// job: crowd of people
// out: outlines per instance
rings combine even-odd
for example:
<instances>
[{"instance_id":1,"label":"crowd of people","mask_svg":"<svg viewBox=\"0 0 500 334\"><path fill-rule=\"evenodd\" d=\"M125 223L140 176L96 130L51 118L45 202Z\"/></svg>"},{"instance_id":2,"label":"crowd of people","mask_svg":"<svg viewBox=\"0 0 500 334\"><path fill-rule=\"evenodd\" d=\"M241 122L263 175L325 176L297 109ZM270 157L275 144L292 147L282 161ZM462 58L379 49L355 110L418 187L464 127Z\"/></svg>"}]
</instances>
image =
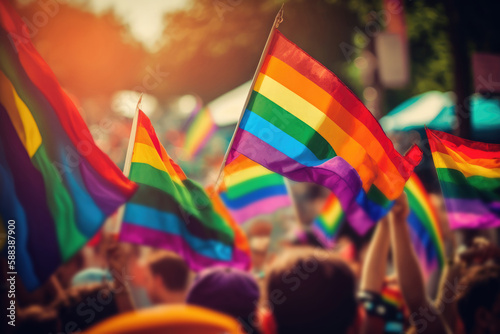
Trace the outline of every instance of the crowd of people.
<instances>
[{"instance_id":1,"label":"crowd of people","mask_svg":"<svg viewBox=\"0 0 500 334\"><path fill-rule=\"evenodd\" d=\"M98 246L87 247L59 269L56 275L41 288L32 293L18 291L16 327L7 328L14 333L64 333L93 332L94 326L119 318L125 319L137 313L157 309L161 304L159 325L144 321L133 328L111 327L121 322L110 323L107 330L118 333L188 333L180 327L161 326L161 317L167 319L174 305L188 305L182 310L190 320L190 313L200 308L226 316L237 322L241 333L282 334L309 333L500 333L500 250L484 238L475 238L468 248L452 249L436 280L425 278L411 241L407 220L409 211L407 198L404 194L396 202L389 215L377 224L363 251L358 247L341 240L331 249L326 249L307 238L285 245L279 254L261 259L261 254L253 254L256 261L250 273L224 266L208 268L198 273L193 273L182 258L175 253L102 239ZM214 334L200 323L194 332ZM428 285L436 282L436 293L429 294Z\"/></svg>"}]
</instances>

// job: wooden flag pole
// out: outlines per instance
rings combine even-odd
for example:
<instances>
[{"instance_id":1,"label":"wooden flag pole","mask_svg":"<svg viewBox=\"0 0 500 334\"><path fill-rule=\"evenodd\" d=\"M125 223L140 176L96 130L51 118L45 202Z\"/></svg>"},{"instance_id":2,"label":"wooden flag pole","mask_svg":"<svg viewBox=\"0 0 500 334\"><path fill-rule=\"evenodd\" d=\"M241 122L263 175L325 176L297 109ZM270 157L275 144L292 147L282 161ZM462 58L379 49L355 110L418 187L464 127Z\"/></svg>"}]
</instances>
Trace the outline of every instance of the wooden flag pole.
<instances>
[{"instance_id":1,"label":"wooden flag pole","mask_svg":"<svg viewBox=\"0 0 500 334\"><path fill-rule=\"evenodd\" d=\"M242 109L239 119L237 123L230 142L221 165L214 187L214 193L219 189L220 183L221 178L229 153L233 144L235 135L238 129L244 114L247 105L251 96L252 91L264 61L267 54L273 37L276 30L283 21L284 3L283 3L275 18L273 25L267 39L265 46L263 50L256 70L253 77L251 88L248 93L247 97Z\"/></svg>"},{"instance_id":2,"label":"wooden flag pole","mask_svg":"<svg viewBox=\"0 0 500 334\"><path fill-rule=\"evenodd\" d=\"M285 177L283 177L285 186L287 190L287 192L290 198L295 216L296 218L296 222L300 224L301 224L300 215L299 217L299 212L295 198L293 191L291 187L289 179L288 179Z\"/></svg>"},{"instance_id":3,"label":"wooden flag pole","mask_svg":"<svg viewBox=\"0 0 500 334\"><path fill-rule=\"evenodd\" d=\"M131 166L131 162L136 135L139 112L143 94L141 93L137 104L136 109L133 120L129 141L125 159L124 167L123 171L124 175L128 178L130 173ZM127 204L122 204L118 210L116 218L116 223L112 231L112 235L117 238L118 238L122 223L124 213L125 205Z\"/></svg>"},{"instance_id":4,"label":"wooden flag pole","mask_svg":"<svg viewBox=\"0 0 500 334\"><path fill-rule=\"evenodd\" d=\"M141 93L137 104L136 109L134 116L131 130L131 134L130 136L125 160L123 173L128 179L130 172L132 155L134 146L137 129L137 125L139 112L143 94Z\"/></svg>"}]
</instances>

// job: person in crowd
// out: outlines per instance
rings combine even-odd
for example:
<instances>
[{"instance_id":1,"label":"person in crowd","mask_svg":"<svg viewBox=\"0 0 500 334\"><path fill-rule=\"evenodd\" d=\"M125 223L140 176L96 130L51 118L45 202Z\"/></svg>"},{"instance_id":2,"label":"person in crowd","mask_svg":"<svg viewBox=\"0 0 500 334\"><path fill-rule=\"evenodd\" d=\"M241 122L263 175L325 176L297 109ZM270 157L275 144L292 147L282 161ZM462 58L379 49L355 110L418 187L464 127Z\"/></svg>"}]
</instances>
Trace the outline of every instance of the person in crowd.
<instances>
[{"instance_id":1,"label":"person in crowd","mask_svg":"<svg viewBox=\"0 0 500 334\"><path fill-rule=\"evenodd\" d=\"M118 314L120 310L118 306L114 290L110 285L106 283L100 284L92 284L80 286L70 289L66 297L61 303L58 308L58 317L60 321L60 329L65 333L75 333L86 330L102 321Z\"/></svg>"},{"instance_id":2,"label":"person in crowd","mask_svg":"<svg viewBox=\"0 0 500 334\"><path fill-rule=\"evenodd\" d=\"M388 287L386 283L388 254L390 249L389 228L389 224L387 218L383 218L377 225L372 240L369 245L362 271L358 296L359 298L360 306L364 309L365 317L361 327L361 333L371 334L382 333L402 333L404 330L404 319L402 306L395 302L398 292L397 289L393 289L392 298L391 303L383 296L384 288L387 292Z\"/></svg>"},{"instance_id":3,"label":"person in crowd","mask_svg":"<svg viewBox=\"0 0 500 334\"><path fill-rule=\"evenodd\" d=\"M58 313L59 323L59 330L65 333L76 333L87 329L111 317L124 312L132 311L134 307L129 291L125 267L127 261L122 244L113 242L107 245L106 254L109 269L106 270L98 268L87 268L77 273L72 279L72 286L64 292L61 297L61 301L56 307Z\"/></svg>"},{"instance_id":4,"label":"person in crowd","mask_svg":"<svg viewBox=\"0 0 500 334\"><path fill-rule=\"evenodd\" d=\"M190 270L184 259L175 253L167 251L158 251L151 254L146 261L144 268L144 282L147 293L150 300L153 304L176 304L185 302L190 276Z\"/></svg>"},{"instance_id":5,"label":"person in crowd","mask_svg":"<svg viewBox=\"0 0 500 334\"><path fill-rule=\"evenodd\" d=\"M420 266L411 241L407 219L409 212L409 207L407 198L404 192L396 201L391 211L388 216L392 254L397 277L405 303L410 314L409 319L414 331L420 333L439 334L452 333L443 316L443 311L438 309L430 299L426 296L424 281Z\"/></svg>"},{"instance_id":6,"label":"person in crowd","mask_svg":"<svg viewBox=\"0 0 500 334\"><path fill-rule=\"evenodd\" d=\"M187 304L195 305L204 307L232 316L240 322L243 332L250 334L257 334L260 332L258 326L258 316L257 307L259 302L260 294L258 284L251 274L231 267L213 267L205 270L198 274L189 290L186 300Z\"/></svg>"},{"instance_id":7,"label":"person in crowd","mask_svg":"<svg viewBox=\"0 0 500 334\"><path fill-rule=\"evenodd\" d=\"M358 316L355 289L355 276L346 263L334 253L323 250L306 247L289 248L274 261L267 275L267 296L269 301L268 306L272 313L278 334L313 333L319 334L336 333L347 333L351 330L356 330Z\"/></svg>"},{"instance_id":8,"label":"person in crowd","mask_svg":"<svg viewBox=\"0 0 500 334\"><path fill-rule=\"evenodd\" d=\"M271 233L273 226L269 221L260 219L252 222L248 229L247 236L249 243L251 251L252 270L256 273L260 273L263 269L268 258L268 251L271 239Z\"/></svg>"},{"instance_id":9,"label":"person in crowd","mask_svg":"<svg viewBox=\"0 0 500 334\"><path fill-rule=\"evenodd\" d=\"M113 277L109 271L101 268L91 267L82 270L73 277L71 281L71 286L73 287L85 285L95 283L101 283L104 281L112 281Z\"/></svg>"},{"instance_id":10,"label":"person in crowd","mask_svg":"<svg viewBox=\"0 0 500 334\"><path fill-rule=\"evenodd\" d=\"M140 277L149 298L155 304L169 304L188 303L221 312L238 320L244 333L250 334L341 333L431 333L485 334L500 333L500 249L483 238L476 238L471 246L460 253L447 260L440 274L441 278L434 302L425 291L425 281L410 237L407 219L409 211L406 195L402 194L396 201L389 215L377 224L364 256L359 256L360 276L356 275L347 261L352 258L339 243L331 249L309 247L317 244L309 242L283 247L281 253L271 261L260 261L265 276L261 287L250 273L227 267L215 267L203 270L189 287L191 273L183 258L173 252L154 251L146 257L136 249L128 249L117 242L107 245L107 268L80 268L79 257L69 263L70 270L63 268L50 282L57 293L52 295L53 303L45 303L18 305L18 321L14 333L74 333L83 331L110 317L136 309L128 286L134 276ZM391 289L391 296L401 296L399 305L386 298L387 289ZM142 266L130 266L131 262L145 264ZM395 275L388 284L388 274ZM75 276L68 275L79 269ZM355 247L356 253L363 244Z\"/></svg>"},{"instance_id":11,"label":"person in crowd","mask_svg":"<svg viewBox=\"0 0 500 334\"><path fill-rule=\"evenodd\" d=\"M39 305L33 305L19 311L17 317L17 325L13 329L13 334L38 333L58 333L58 320L57 311L51 307L46 307Z\"/></svg>"},{"instance_id":12,"label":"person in crowd","mask_svg":"<svg viewBox=\"0 0 500 334\"><path fill-rule=\"evenodd\" d=\"M464 287L464 291L458 296L457 304L458 312L462 321L466 334L485 334L500 333L500 266L493 264L488 264L472 268L470 272L460 281Z\"/></svg>"}]
</instances>

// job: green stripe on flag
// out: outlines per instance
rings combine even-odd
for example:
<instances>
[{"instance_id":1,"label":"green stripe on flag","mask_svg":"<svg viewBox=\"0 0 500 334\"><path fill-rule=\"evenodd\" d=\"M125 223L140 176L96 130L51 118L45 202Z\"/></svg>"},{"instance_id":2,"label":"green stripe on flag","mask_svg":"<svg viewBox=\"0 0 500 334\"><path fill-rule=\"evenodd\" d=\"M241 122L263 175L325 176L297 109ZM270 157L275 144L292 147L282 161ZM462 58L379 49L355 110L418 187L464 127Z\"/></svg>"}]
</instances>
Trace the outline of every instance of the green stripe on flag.
<instances>
[{"instance_id":1,"label":"green stripe on flag","mask_svg":"<svg viewBox=\"0 0 500 334\"><path fill-rule=\"evenodd\" d=\"M260 189L271 186L280 185L284 185L284 181L282 176L278 174L274 173L272 174L265 175L252 179L248 180L233 186L228 187L226 195L229 199L236 199L247 194Z\"/></svg>"},{"instance_id":2,"label":"green stripe on flag","mask_svg":"<svg viewBox=\"0 0 500 334\"><path fill-rule=\"evenodd\" d=\"M147 164L141 163L132 163L129 179L137 183L147 185L160 190L171 196L183 209L183 210L196 217L205 227L227 235L234 238L234 232L228 224L214 210L210 200L204 189L199 185L187 179L180 185L173 181L168 173L157 169Z\"/></svg>"},{"instance_id":3,"label":"green stripe on flag","mask_svg":"<svg viewBox=\"0 0 500 334\"><path fill-rule=\"evenodd\" d=\"M301 120L291 114L280 106L273 102L263 95L255 91L253 91L249 102L247 106L247 109L258 115L272 124L310 149L319 160L329 159L335 157L336 153L327 140L322 137L319 133Z\"/></svg>"},{"instance_id":4,"label":"green stripe on flag","mask_svg":"<svg viewBox=\"0 0 500 334\"><path fill-rule=\"evenodd\" d=\"M31 159L34 165L42 174L46 190L48 206L55 223L57 238L63 262L72 257L88 240L78 229L76 221L73 199L62 182L61 177L49 158L44 144L42 143Z\"/></svg>"}]
</instances>

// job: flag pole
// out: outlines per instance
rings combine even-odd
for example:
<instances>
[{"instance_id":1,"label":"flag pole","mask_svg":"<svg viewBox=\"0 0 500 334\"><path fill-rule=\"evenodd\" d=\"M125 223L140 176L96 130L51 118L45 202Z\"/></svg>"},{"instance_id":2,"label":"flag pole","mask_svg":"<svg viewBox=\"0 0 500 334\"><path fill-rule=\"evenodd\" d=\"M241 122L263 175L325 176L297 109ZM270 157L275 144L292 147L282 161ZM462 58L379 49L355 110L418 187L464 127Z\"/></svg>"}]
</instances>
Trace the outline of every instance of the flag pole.
<instances>
[{"instance_id":1,"label":"flag pole","mask_svg":"<svg viewBox=\"0 0 500 334\"><path fill-rule=\"evenodd\" d=\"M123 170L123 174L128 178L130 173L131 166L131 162L136 135L139 112L142 99L144 93L141 93L136 108L132 124L130 136L126 154L124 166ZM116 223L112 231L112 236L118 238L122 223L124 214L125 204L124 204L119 207L116 218Z\"/></svg>"},{"instance_id":2,"label":"flag pole","mask_svg":"<svg viewBox=\"0 0 500 334\"><path fill-rule=\"evenodd\" d=\"M288 179L285 177L283 177L285 186L287 190L287 192L290 198L293 208L294 213L296 218L296 222L300 224L299 212L295 198L289 179Z\"/></svg>"},{"instance_id":3,"label":"flag pole","mask_svg":"<svg viewBox=\"0 0 500 334\"><path fill-rule=\"evenodd\" d=\"M251 88L248 93L246 100L232 136L231 140L227 149L218 174L214 187L214 193L219 189L220 183L221 178L228 156L234 141L235 135L238 129L242 119L245 112L245 109L248 103L256 81L270 46L270 42L271 42L276 30L283 21L284 3L283 3L275 18L274 22L267 39L265 46L263 50L256 70L253 77Z\"/></svg>"}]
</instances>

